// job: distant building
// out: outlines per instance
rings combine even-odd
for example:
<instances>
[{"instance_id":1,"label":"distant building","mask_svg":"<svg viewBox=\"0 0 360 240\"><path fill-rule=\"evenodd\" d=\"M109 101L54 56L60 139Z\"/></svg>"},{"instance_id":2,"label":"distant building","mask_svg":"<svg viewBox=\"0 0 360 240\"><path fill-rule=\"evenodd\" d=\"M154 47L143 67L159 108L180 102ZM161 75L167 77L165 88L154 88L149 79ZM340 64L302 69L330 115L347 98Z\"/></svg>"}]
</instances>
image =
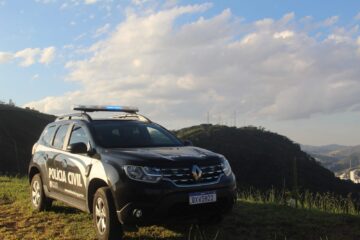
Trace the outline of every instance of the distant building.
<instances>
[{"instance_id":1,"label":"distant building","mask_svg":"<svg viewBox=\"0 0 360 240\"><path fill-rule=\"evenodd\" d=\"M349 180L350 179L349 172L345 171L345 172L338 174L337 177L343 180Z\"/></svg>"},{"instance_id":2,"label":"distant building","mask_svg":"<svg viewBox=\"0 0 360 240\"><path fill-rule=\"evenodd\" d=\"M337 177L343 180L350 180L355 183L360 183L360 169L358 168L352 168L340 173L336 174Z\"/></svg>"},{"instance_id":3,"label":"distant building","mask_svg":"<svg viewBox=\"0 0 360 240\"><path fill-rule=\"evenodd\" d=\"M350 177L350 180L354 182L355 183L360 183L360 169L353 169L355 170L351 170L349 173Z\"/></svg>"}]
</instances>

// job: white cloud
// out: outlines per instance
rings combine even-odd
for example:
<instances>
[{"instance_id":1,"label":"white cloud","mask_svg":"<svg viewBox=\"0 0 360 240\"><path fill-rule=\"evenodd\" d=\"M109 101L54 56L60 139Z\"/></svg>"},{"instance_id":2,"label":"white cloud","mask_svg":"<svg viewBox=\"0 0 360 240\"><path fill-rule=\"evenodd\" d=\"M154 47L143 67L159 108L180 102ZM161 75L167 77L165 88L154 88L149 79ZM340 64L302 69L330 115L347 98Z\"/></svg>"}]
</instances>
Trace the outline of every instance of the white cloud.
<instances>
[{"instance_id":1,"label":"white cloud","mask_svg":"<svg viewBox=\"0 0 360 240\"><path fill-rule=\"evenodd\" d=\"M66 3L64 3L60 6L60 10L63 10L67 8L68 7L68 3L64 2Z\"/></svg>"},{"instance_id":2,"label":"white cloud","mask_svg":"<svg viewBox=\"0 0 360 240\"><path fill-rule=\"evenodd\" d=\"M84 3L87 4L94 4L99 1L97 0L84 0Z\"/></svg>"},{"instance_id":3,"label":"white cloud","mask_svg":"<svg viewBox=\"0 0 360 240\"><path fill-rule=\"evenodd\" d=\"M13 54L8 52L0 52L0 64L6 63L10 62L13 58Z\"/></svg>"},{"instance_id":4,"label":"white cloud","mask_svg":"<svg viewBox=\"0 0 360 240\"><path fill-rule=\"evenodd\" d=\"M131 2L136 5L142 5L149 1L150 0L132 0Z\"/></svg>"},{"instance_id":5,"label":"white cloud","mask_svg":"<svg viewBox=\"0 0 360 240\"><path fill-rule=\"evenodd\" d=\"M107 33L109 30L111 25L108 23L106 23L106 24L96 30L94 36L96 38L102 35Z\"/></svg>"},{"instance_id":6,"label":"white cloud","mask_svg":"<svg viewBox=\"0 0 360 240\"><path fill-rule=\"evenodd\" d=\"M324 21L324 25L326 26L330 26L333 25L338 22L339 18L338 16L333 16L329 18L328 18Z\"/></svg>"},{"instance_id":7,"label":"white cloud","mask_svg":"<svg viewBox=\"0 0 360 240\"><path fill-rule=\"evenodd\" d=\"M57 1L55 0L35 0L35 2L45 4L53 3Z\"/></svg>"},{"instance_id":8,"label":"white cloud","mask_svg":"<svg viewBox=\"0 0 360 240\"><path fill-rule=\"evenodd\" d=\"M349 43L353 41L353 39L349 36L338 34L333 33L335 34L330 34L327 38L326 40L331 41L337 44L344 43Z\"/></svg>"},{"instance_id":9,"label":"white cloud","mask_svg":"<svg viewBox=\"0 0 360 240\"><path fill-rule=\"evenodd\" d=\"M286 31L278 32L274 33L273 36L275 39L279 39L279 38L283 39L290 38L294 36L294 32L292 31L284 30Z\"/></svg>"},{"instance_id":10,"label":"white cloud","mask_svg":"<svg viewBox=\"0 0 360 240\"><path fill-rule=\"evenodd\" d=\"M14 59L18 59L20 60L19 65L23 67L28 67L36 63L37 59L38 59L39 63L45 64L49 64L53 59L55 54L55 47L49 47L44 49L36 48L28 48L18 51L14 53L8 52L0 52L0 64L8 63L9 62Z\"/></svg>"},{"instance_id":11,"label":"white cloud","mask_svg":"<svg viewBox=\"0 0 360 240\"><path fill-rule=\"evenodd\" d=\"M55 56L55 51L56 51L55 47L49 47L44 49L43 48L39 62L43 64L46 64L47 65L52 62Z\"/></svg>"},{"instance_id":12,"label":"white cloud","mask_svg":"<svg viewBox=\"0 0 360 240\"><path fill-rule=\"evenodd\" d=\"M52 96L26 104L39 110L56 114L67 112L72 104L113 104L138 105L143 112L174 127L201 121L208 111L232 115L235 109L243 118L265 118L288 119L306 118L318 113L325 114L354 110L360 103L360 74L357 36L351 34L345 28L340 31L332 32L327 40L320 39L314 34L302 29L302 21L296 20L293 13L287 14L281 19L264 19L249 23L243 23L227 9L216 16L206 19L202 17L180 25L177 19L186 14L198 15L210 7L206 4L171 8L146 15L132 13L112 31L107 38L99 41L88 49L83 60L68 62L66 66L70 72L66 81L73 81L81 85L81 89L56 97ZM331 36L331 34L348 37L345 42Z\"/></svg>"},{"instance_id":13,"label":"white cloud","mask_svg":"<svg viewBox=\"0 0 360 240\"><path fill-rule=\"evenodd\" d=\"M27 67L35 63L36 60L35 59L41 52L42 51L38 48L26 48L26 49L16 52L14 56L15 58L19 58L22 59L20 63L21 66L26 67Z\"/></svg>"}]
</instances>

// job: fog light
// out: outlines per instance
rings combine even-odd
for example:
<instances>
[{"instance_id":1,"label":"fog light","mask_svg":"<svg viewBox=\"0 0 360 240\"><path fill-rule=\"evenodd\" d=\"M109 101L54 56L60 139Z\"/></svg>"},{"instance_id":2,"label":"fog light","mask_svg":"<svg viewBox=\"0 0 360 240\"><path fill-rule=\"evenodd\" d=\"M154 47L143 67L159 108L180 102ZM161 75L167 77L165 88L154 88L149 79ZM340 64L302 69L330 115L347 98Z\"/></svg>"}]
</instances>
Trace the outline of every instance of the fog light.
<instances>
[{"instance_id":1,"label":"fog light","mask_svg":"<svg viewBox=\"0 0 360 240\"><path fill-rule=\"evenodd\" d=\"M138 209L134 209L133 211L133 215L137 218L141 218L142 216L142 210Z\"/></svg>"}]
</instances>

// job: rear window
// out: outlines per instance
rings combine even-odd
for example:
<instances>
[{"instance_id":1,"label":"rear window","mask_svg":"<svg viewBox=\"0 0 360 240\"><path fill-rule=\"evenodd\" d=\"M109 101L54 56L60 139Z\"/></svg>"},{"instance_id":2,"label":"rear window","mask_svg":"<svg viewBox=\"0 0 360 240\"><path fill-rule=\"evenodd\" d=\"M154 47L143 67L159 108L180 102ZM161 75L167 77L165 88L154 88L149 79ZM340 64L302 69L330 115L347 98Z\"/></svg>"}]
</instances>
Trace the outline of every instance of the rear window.
<instances>
[{"instance_id":1,"label":"rear window","mask_svg":"<svg viewBox=\"0 0 360 240\"><path fill-rule=\"evenodd\" d=\"M43 143L46 145L51 145L52 140L56 129L57 128L53 125L54 126L50 126L45 129L41 139L42 139Z\"/></svg>"}]
</instances>

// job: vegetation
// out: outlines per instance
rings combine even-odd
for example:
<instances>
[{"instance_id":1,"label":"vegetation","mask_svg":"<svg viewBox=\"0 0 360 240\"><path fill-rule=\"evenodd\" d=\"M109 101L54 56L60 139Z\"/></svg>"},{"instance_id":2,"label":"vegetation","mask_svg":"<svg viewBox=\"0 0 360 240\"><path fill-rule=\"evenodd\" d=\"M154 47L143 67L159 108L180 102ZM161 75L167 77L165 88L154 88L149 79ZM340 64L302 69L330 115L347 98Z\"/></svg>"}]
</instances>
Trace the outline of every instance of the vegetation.
<instances>
[{"instance_id":1,"label":"vegetation","mask_svg":"<svg viewBox=\"0 0 360 240\"><path fill-rule=\"evenodd\" d=\"M270 204L291 206L297 208L301 209L314 210L337 214L344 214L359 215L359 211L353 200L350 196L346 198L337 195L332 193L313 193L306 191L303 193L299 193L299 195L294 198L293 193L284 191L278 191L274 189L269 190L264 192L258 190L250 189L248 190L239 192L238 198L244 201L252 203L257 203Z\"/></svg>"},{"instance_id":2,"label":"vegetation","mask_svg":"<svg viewBox=\"0 0 360 240\"><path fill-rule=\"evenodd\" d=\"M33 144L36 142L43 129L47 124L55 119L55 116L40 113L34 110L20 108L13 105L5 104L0 104L0 149L1 153L0 160L0 172L6 173L25 174L27 173L28 164L31 158L31 152Z\"/></svg>"},{"instance_id":3,"label":"vegetation","mask_svg":"<svg viewBox=\"0 0 360 240\"><path fill-rule=\"evenodd\" d=\"M312 207L296 208L284 204L284 199L273 190L268 191L265 195L260 191L253 190L240 193L238 201L232 213L226 217L221 225L203 228L206 235L220 229L218 240L246 239L251 240L259 239L280 240L290 239L297 240L319 240L324 239L351 240L360 238L360 217L357 213L345 214L344 207L340 212L337 205L331 205L331 196L325 194L313 199ZM0 180L0 238L5 240L26 239L95 239L95 233L90 215L66 206L58 202L54 203L52 208L48 212L35 213L30 208L29 184L27 178L3 177ZM190 229L190 223L180 226L154 226L144 227L134 232L126 232L124 240L144 240L167 239L174 240L187 239ZM322 204L317 206L316 201ZM326 209L320 206L328 206Z\"/></svg>"}]
</instances>

